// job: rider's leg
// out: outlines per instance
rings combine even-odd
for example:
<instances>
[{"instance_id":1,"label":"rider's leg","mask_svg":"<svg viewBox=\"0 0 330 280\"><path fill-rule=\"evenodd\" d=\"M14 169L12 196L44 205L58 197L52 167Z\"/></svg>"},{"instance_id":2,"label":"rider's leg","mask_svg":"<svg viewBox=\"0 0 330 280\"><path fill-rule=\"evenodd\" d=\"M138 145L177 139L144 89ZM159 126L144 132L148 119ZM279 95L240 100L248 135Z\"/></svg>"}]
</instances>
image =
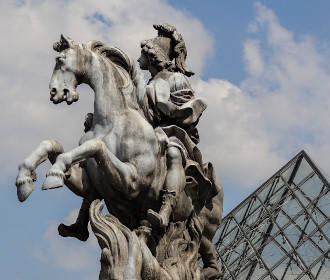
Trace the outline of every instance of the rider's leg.
<instances>
[{"instance_id":1,"label":"rider's leg","mask_svg":"<svg viewBox=\"0 0 330 280\"><path fill-rule=\"evenodd\" d=\"M180 150L174 146L170 146L167 151L167 173L163 189L164 193L162 200L162 205L160 209L159 214L149 208L147 215L148 215L148 219L152 224L162 228L166 227L168 225L170 216L177 203L177 199L180 193L184 190L185 184L185 173L182 162L182 156Z\"/></svg>"},{"instance_id":2,"label":"rider's leg","mask_svg":"<svg viewBox=\"0 0 330 280\"><path fill-rule=\"evenodd\" d=\"M83 199L82 203L77 219L75 223L69 226L62 224L61 223L58 227L58 231L61 236L66 237L75 237L80 240L82 241L86 241L88 239L89 235L88 229L89 215L89 210L91 202L86 199Z\"/></svg>"},{"instance_id":3,"label":"rider's leg","mask_svg":"<svg viewBox=\"0 0 330 280\"><path fill-rule=\"evenodd\" d=\"M83 168L79 167L72 167L71 169L70 176L65 180L65 184L76 194L83 197L83 199L76 222L69 226L62 224L59 225L58 230L59 234L64 237L75 237L82 241L86 241L89 236L88 228L89 216L89 208L91 203L96 199L100 198L95 189L90 186L90 182L88 176L86 172Z\"/></svg>"}]
</instances>

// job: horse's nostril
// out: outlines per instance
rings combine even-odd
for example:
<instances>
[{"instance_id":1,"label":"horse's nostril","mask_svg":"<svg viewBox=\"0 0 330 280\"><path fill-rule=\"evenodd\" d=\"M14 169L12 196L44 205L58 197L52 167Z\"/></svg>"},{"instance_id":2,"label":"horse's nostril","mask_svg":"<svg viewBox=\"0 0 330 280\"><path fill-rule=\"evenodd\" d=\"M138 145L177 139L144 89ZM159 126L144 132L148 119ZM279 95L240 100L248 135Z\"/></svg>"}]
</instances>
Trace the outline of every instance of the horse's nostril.
<instances>
[{"instance_id":1,"label":"horse's nostril","mask_svg":"<svg viewBox=\"0 0 330 280\"><path fill-rule=\"evenodd\" d=\"M68 94L69 94L69 90L65 88L66 89L63 89L64 94L63 97L63 98L67 98Z\"/></svg>"},{"instance_id":2,"label":"horse's nostril","mask_svg":"<svg viewBox=\"0 0 330 280\"><path fill-rule=\"evenodd\" d=\"M51 94L52 96L56 94L57 90L54 88L52 88L50 92L50 96Z\"/></svg>"}]
</instances>

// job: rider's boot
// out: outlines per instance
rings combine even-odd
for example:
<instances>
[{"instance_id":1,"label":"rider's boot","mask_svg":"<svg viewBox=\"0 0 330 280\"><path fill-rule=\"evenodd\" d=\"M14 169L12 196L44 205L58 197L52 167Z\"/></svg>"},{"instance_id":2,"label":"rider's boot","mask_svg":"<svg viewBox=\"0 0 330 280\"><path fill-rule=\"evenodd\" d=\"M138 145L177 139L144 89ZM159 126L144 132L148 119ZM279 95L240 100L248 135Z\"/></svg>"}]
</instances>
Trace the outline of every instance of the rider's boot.
<instances>
[{"instance_id":1,"label":"rider's boot","mask_svg":"<svg viewBox=\"0 0 330 280\"><path fill-rule=\"evenodd\" d=\"M174 192L168 192L167 190L163 196L162 206L161 207L159 213L156 212L151 209L148 210L147 214L148 220L152 225L157 227L159 229L163 229L167 227L169 223L169 219L172 212L176 205L176 193Z\"/></svg>"},{"instance_id":2,"label":"rider's boot","mask_svg":"<svg viewBox=\"0 0 330 280\"><path fill-rule=\"evenodd\" d=\"M59 236L60 235L63 237L74 237L82 241L86 241L88 239L89 235L88 229L89 215L89 209L90 203L85 199L84 199L78 215L77 219L75 223L69 226L62 224L61 223L58 227Z\"/></svg>"}]
</instances>

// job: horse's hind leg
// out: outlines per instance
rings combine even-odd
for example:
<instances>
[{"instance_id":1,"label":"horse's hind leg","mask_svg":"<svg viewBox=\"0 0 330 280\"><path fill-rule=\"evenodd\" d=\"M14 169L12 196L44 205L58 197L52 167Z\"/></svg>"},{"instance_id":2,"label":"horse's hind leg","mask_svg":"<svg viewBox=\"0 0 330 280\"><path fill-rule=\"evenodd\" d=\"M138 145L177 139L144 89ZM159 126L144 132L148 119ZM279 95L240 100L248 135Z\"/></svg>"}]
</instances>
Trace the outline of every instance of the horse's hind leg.
<instances>
[{"instance_id":1,"label":"horse's hind leg","mask_svg":"<svg viewBox=\"0 0 330 280\"><path fill-rule=\"evenodd\" d=\"M43 162L48 158L53 164L58 154L60 154L64 152L62 145L58 141L54 140L46 140L41 142L37 148L19 165L19 170L18 175L16 179L17 193L18 198L21 202L25 201L34 189L33 183L36 179L35 169Z\"/></svg>"},{"instance_id":2,"label":"horse's hind leg","mask_svg":"<svg viewBox=\"0 0 330 280\"><path fill-rule=\"evenodd\" d=\"M219 268L216 258L216 253L214 245L211 241L204 236L203 236L201 240L200 248L199 251L201 255L204 264L204 268L202 271L202 280L213 280L218 279L220 278L222 274L220 269Z\"/></svg>"}]
</instances>

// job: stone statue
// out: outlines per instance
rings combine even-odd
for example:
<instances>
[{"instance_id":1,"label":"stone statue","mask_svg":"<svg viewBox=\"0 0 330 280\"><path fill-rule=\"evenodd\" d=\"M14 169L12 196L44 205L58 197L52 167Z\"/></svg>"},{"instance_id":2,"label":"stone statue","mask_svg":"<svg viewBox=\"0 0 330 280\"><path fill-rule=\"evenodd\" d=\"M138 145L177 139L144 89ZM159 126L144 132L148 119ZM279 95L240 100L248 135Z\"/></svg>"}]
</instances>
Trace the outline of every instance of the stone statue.
<instances>
[{"instance_id":1,"label":"stone statue","mask_svg":"<svg viewBox=\"0 0 330 280\"><path fill-rule=\"evenodd\" d=\"M79 146L65 153L62 146L57 140L45 140L20 164L16 184L19 201L25 201L34 189L33 183L36 179L35 168L48 158L52 164L43 184L42 190L57 188L65 185L72 191L83 198L77 221L72 225L59 225L59 234L65 237L70 236L85 241L89 235L87 227L89 220L102 250L100 279L217 279L220 275L212 239L221 220L223 196L222 188L216 177L211 163L204 163L197 145L199 138L196 126L200 117L206 106L202 100L195 97L187 77L193 74L185 65L187 51L182 37L172 25L153 25L158 32L157 38L141 42L140 68L150 71L152 78L146 84L140 70L124 52L117 48L98 41L91 41L86 44L76 44L69 38L62 35L60 41L55 43L53 49L59 53L50 83L50 97L54 104L66 101L68 105L78 100L77 85L87 83L95 93L94 112L87 114L85 121L85 133L79 141ZM110 214L104 218L98 211L102 205L99 199L103 199ZM202 257L204 267L201 272L197 264L198 254Z\"/></svg>"}]
</instances>

